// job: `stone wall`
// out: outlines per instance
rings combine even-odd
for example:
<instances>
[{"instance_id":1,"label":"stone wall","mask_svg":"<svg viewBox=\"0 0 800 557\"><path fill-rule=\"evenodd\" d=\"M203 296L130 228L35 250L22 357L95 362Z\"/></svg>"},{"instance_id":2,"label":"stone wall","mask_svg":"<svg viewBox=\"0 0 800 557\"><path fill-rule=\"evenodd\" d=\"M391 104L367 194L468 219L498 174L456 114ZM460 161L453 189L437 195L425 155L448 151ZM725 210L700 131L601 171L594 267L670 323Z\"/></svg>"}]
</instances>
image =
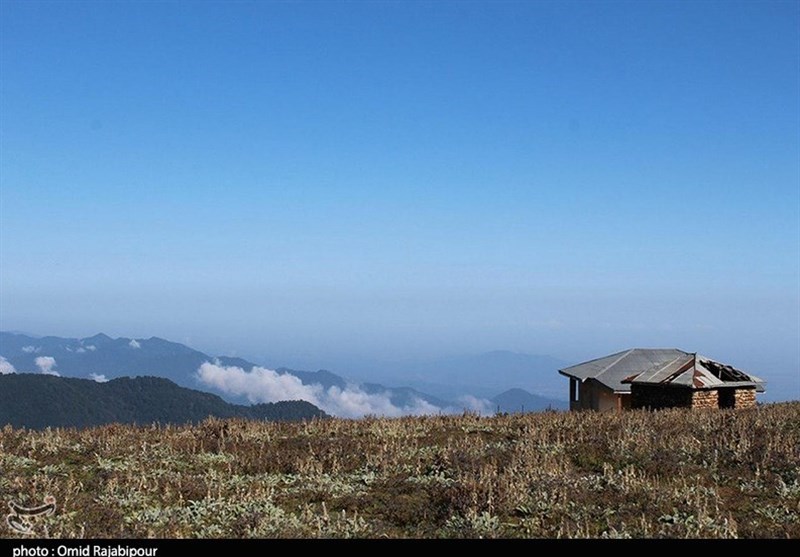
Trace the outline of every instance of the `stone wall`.
<instances>
[{"instance_id":1,"label":"stone wall","mask_svg":"<svg viewBox=\"0 0 800 557\"><path fill-rule=\"evenodd\" d=\"M631 408L642 408L657 409L679 407L690 407L696 409L741 408L756 408L756 393L755 388L728 388L720 390L712 389L703 390L684 387L649 385L644 385L633 383L631 387Z\"/></svg>"},{"instance_id":2,"label":"stone wall","mask_svg":"<svg viewBox=\"0 0 800 557\"><path fill-rule=\"evenodd\" d=\"M735 390L735 408L756 408L756 392L755 388L741 388Z\"/></svg>"},{"instance_id":3,"label":"stone wall","mask_svg":"<svg viewBox=\"0 0 800 557\"><path fill-rule=\"evenodd\" d=\"M691 407L694 409L715 409L719 408L719 394L717 390L714 389L710 390L697 390L693 391L691 399Z\"/></svg>"}]
</instances>

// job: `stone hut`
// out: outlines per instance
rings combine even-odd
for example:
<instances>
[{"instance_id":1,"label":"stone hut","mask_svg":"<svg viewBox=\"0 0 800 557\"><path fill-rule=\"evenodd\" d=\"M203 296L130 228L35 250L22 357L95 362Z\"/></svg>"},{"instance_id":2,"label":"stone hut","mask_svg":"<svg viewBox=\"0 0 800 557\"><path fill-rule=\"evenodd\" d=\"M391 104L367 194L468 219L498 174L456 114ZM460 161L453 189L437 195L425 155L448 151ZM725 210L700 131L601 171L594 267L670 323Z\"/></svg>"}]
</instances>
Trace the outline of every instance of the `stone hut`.
<instances>
[{"instance_id":1,"label":"stone hut","mask_svg":"<svg viewBox=\"0 0 800 557\"><path fill-rule=\"evenodd\" d=\"M751 408L756 406L756 392L763 392L765 383L759 378L697 354L687 354L667 363L633 375L622 381L631 385L631 408L656 408L679 407L704 408Z\"/></svg>"},{"instance_id":2,"label":"stone hut","mask_svg":"<svg viewBox=\"0 0 800 557\"><path fill-rule=\"evenodd\" d=\"M743 408L754 407L756 403L756 393L764 391L765 383L762 379L695 353L690 353L675 349L640 349L636 348L583 363L558 371L570 379L570 408L606 411L618 411L629 408L649 408L653 409L673 407L712 408Z\"/></svg>"}]
</instances>

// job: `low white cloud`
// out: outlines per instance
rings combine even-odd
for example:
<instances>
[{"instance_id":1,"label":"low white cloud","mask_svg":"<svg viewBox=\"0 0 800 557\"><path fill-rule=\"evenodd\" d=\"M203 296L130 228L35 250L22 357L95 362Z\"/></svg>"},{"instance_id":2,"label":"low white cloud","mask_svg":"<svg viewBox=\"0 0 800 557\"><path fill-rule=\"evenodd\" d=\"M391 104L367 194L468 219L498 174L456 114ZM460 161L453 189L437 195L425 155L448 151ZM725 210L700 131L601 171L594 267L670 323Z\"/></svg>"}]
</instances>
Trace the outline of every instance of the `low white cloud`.
<instances>
[{"instance_id":1,"label":"low white cloud","mask_svg":"<svg viewBox=\"0 0 800 557\"><path fill-rule=\"evenodd\" d=\"M40 356L35 359L35 365L40 369L40 373L50 375L59 376L60 374L52 369L57 366L55 358L48 356Z\"/></svg>"},{"instance_id":2,"label":"low white cloud","mask_svg":"<svg viewBox=\"0 0 800 557\"><path fill-rule=\"evenodd\" d=\"M94 345L88 345L84 348L86 348L86 350L92 351L92 352L97 350L97 347Z\"/></svg>"},{"instance_id":3,"label":"low white cloud","mask_svg":"<svg viewBox=\"0 0 800 557\"><path fill-rule=\"evenodd\" d=\"M351 385L344 389L334 386L326 390L320 407L330 414L347 417L359 417L367 415L391 416L414 415L427 415L439 413L443 410L419 398L412 399L411 403L401 407L392 403L389 393L367 393L358 387Z\"/></svg>"},{"instance_id":4,"label":"low white cloud","mask_svg":"<svg viewBox=\"0 0 800 557\"><path fill-rule=\"evenodd\" d=\"M198 378L205 384L228 394L246 397L252 403L273 402L291 400L304 400L313 404L332 415L343 417L360 417L368 415L391 416L433 414L440 413L442 409L417 398L408 405L401 407L393 404L388 393L367 393L357 386L350 385L343 389L334 385L325 389L321 384L305 385L298 377L288 374L281 374L273 370L261 367L253 367L249 372L239 367L229 366L221 366L217 363L206 362L197 370Z\"/></svg>"},{"instance_id":5,"label":"low white cloud","mask_svg":"<svg viewBox=\"0 0 800 557\"><path fill-rule=\"evenodd\" d=\"M476 412L482 415L490 415L496 410L495 406L490 400L478 398L471 395L466 395L459 397L458 402L461 407L458 411L463 411Z\"/></svg>"},{"instance_id":6,"label":"low white cloud","mask_svg":"<svg viewBox=\"0 0 800 557\"><path fill-rule=\"evenodd\" d=\"M90 373L89 378L94 381L100 383L104 383L108 381L108 378L103 374Z\"/></svg>"},{"instance_id":7,"label":"low white cloud","mask_svg":"<svg viewBox=\"0 0 800 557\"><path fill-rule=\"evenodd\" d=\"M9 362L2 356L0 356L0 375L14 374L16 371L13 365Z\"/></svg>"},{"instance_id":8,"label":"low white cloud","mask_svg":"<svg viewBox=\"0 0 800 557\"><path fill-rule=\"evenodd\" d=\"M28 353L35 353L40 351L40 347L36 347L31 345L27 345L29 346L24 346L22 349L23 352Z\"/></svg>"},{"instance_id":9,"label":"low white cloud","mask_svg":"<svg viewBox=\"0 0 800 557\"><path fill-rule=\"evenodd\" d=\"M85 353L86 351L86 349L84 347L80 346L75 351L75 352L80 353Z\"/></svg>"},{"instance_id":10,"label":"low white cloud","mask_svg":"<svg viewBox=\"0 0 800 557\"><path fill-rule=\"evenodd\" d=\"M300 379L292 375L286 374L281 375L274 371L265 368L253 367L250 373L239 367L228 367L219 365L218 360L214 363L204 362L197 371L202 382L231 394L245 396L252 402L273 402L283 400L306 400L314 403L317 399L317 393L312 386L303 385Z\"/></svg>"},{"instance_id":11,"label":"low white cloud","mask_svg":"<svg viewBox=\"0 0 800 557\"><path fill-rule=\"evenodd\" d=\"M138 349L141 348L141 345L137 340L133 339L132 338L128 345L132 348L134 349Z\"/></svg>"}]
</instances>

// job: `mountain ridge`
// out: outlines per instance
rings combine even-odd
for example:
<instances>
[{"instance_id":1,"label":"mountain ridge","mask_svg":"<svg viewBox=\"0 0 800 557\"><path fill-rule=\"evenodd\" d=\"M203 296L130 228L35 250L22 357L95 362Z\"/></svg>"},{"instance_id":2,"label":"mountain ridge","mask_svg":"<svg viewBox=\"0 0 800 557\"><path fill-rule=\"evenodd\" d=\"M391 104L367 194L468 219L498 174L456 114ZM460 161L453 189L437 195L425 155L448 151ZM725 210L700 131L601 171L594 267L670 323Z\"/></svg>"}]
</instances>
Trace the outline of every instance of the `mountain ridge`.
<instances>
[{"instance_id":1,"label":"mountain ridge","mask_svg":"<svg viewBox=\"0 0 800 557\"><path fill-rule=\"evenodd\" d=\"M182 387L165 378L146 376L133 378L125 377L102 383L86 379L24 373L0 375L0 427L7 425L36 429L48 427L89 427L114 423L146 425L151 423L172 424L196 423L209 417L226 418L241 418L271 421L291 421L328 417L323 411L307 401L285 401L247 406L232 404L213 394Z\"/></svg>"},{"instance_id":2,"label":"mountain ridge","mask_svg":"<svg viewBox=\"0 0 800 557\"><path fill-rule=\"evenodd\" d=\"M534 394L520 388L512 388L491 398L491 400L496 406L498 412L513 413L522 413L534 411L551 410L565 410L569 408L569 404L565 401L544 397Z\"/></svg>"},{"instance_id":3,"label":"mountain ridge","mask_svg":"<svg viewBox=\"0 0 800 557\"><path fill-rule=\"evenodd\" d=\"M273 369L277 374L294 376L305 386L322 387L323 391L355 389L367 395L385 396L394 407L410 409L433 407L446 411L457 411L464 408L475 409L474 403L481 400L481 411L488 412L498 404L490 398L499 391L515 387L530 389L539 385L552 385L546 389L536 390L539 395L528 393L525 408L541 409L558 405L558 395L563 389L552 386L561 379L553 372L563 363L548 356L536 356L501 350L476 355L441 359L423 363L396 362L385 369L376 366L361 382L354 382L328 370L304 371L283 367ZM240 357L213 356L179 343L155 336L147 338L111 337L101 332L89 337L71 338L52 336L39 337L16 333L0 332L0 354L19 372L55 372L63 376L103 380L123 377L152 376L164 377L183 387L213 392L233 404L245 404L259 399L219 384L213 385L199 378L198 369L206 363L222 367L234 367L249 372L259 365ZM385 380L405 386L385 387ZM319 404L316 395L301 397L307 399ZM530 396L540 396L542 400L538 403Z\"/></svg>"},{"instance_id":4,"label":"mountain ridge","mask_svg":"<svg viewBox=\"0 0 800 557\"><path fill-rule=\"evenodd\" d=\"M69 338L53 336L35 337L0 331L0 354L19 372L35 372L39 366L36 359L45 355L54 359L52 370L67 377L110 379L151 375L166 378L183 387L213 392L231 403L242 404L249 402L247 397L226 392L201 382L197 375L198 368L206 362L225 367L237 367L247 371L260 366L243 358L209 355L185 345L154 336L147 338L111 337L102 332L86 338ZM442 407L453 407L457 405L409 387L388 387L370 381L363 386L368 394L385 394L393 405L410 408L419 400ZM334 387L344 391L352 382L328 370L306 371L277 367L276 373L295 376L305 385L320 385L326 390Z\"/></svg>"}]
</instances>

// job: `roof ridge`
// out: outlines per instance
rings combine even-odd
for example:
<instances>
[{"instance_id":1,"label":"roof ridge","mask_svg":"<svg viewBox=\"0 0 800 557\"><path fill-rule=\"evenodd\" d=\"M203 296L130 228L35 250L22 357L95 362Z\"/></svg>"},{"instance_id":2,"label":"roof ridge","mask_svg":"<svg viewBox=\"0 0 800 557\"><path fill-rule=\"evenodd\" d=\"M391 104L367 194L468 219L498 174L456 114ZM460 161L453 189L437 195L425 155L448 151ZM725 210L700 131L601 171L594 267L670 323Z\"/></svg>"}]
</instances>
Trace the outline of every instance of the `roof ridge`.
<instances>
[{"instance_id":1,"label":"roof ridge","mask_svg":"<svg viewBox=\"0 0 800 557\"><path fill-rule=\"evenodd\" d=\"M564 371L568 370L572 368L582 366L591 363L606 359L619 354L626 354L636 349L627 349L608 355L591 359L564 368L558 371Z\"/></svg>"},{"instance_id":2,"label":"roof ridge","mask_svg":"<svg viewBox=\"0 0 800 557\"><path fill-rule=\"evenodd\" d=\"M604 373L628 356L637 349L633 348L626 351L618 358L611 363L596 374L595 377L602 375Z\"/></svg>"},{"instance_id":3,"label":"roof ridge","mask_svg":"<svg viewBox=\"0 0 800 557\"><path fill-rule=\"evenodd\" d=\"M662 383L667 383L673 381L678 377L690 370L694 370L695 374L697 370L697 363L695 354L688 354L691 358L686 362L680 366L678 370L666 378ZM679 357L671 361L670 364L677 362L681 358Z\"/></svg>"}]
</instances>

